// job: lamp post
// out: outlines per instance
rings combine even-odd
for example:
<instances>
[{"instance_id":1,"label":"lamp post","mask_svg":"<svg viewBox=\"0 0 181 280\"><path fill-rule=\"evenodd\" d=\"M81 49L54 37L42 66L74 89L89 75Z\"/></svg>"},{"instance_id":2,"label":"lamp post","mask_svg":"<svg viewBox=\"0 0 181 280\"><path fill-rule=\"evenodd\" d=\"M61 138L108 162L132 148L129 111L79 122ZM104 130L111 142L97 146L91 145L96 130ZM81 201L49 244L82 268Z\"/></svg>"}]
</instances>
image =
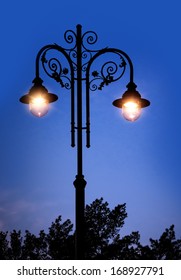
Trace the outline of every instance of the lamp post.
<instances>
[{"instance_id":1,"label":"lamp post","mask_svg":"<svg viewBox=\"0 0 181 280\"><path fill-rule=\"evenodd\" d=\"M142 98L138 91L136 91L136 85L133 80L133 65L129 56L121 50L109 47L98 50L92 50L88 48L97 42L97 36L96 32L88 31L82 34L82 25L76 25L76 32L69 30L65 31L64 38L66 43L70 44L71 48L64 48L56 44L47 45L40 49L36 58L36 75L33 81L33 85L28 94L25 95L20 98L21 103L29 104L29 108L32 114L38 117L44 116L48 111L49 107L49 103L56 101L58 99L57 95L50 93L44 86L39 72L41 64L45 72L48 76L56 81L64 88L70 90L71 94L71 147L77 147L77 174L74 183L75 188L76 220L75 255L75 259L84 259L84 218L85 196L85 190L86 182L83 173L83 145L82 141L83 131L86 131L86 147L90 148L90 91L101 90L105 86L120 79L124 74L127 65L129 66L130 78L126 91L121 98L114 101L113 105L122 109L122 113L125 118L130 121L134 121L140 117L141 109L150 105L149 101ZM99 60L99 58L104 58L105 63L102 63L99 70L95 69L91 70L94 62ZM86 125L83 127L83 99L83 85L85 85L85 109ZM113 59L108 59L106 55L112 55ZM60 58L54 57L55 52ZM75 119L75 112L77 115ZM76 134L77 140L75 139Z\"/></svg>"}]
</instances>

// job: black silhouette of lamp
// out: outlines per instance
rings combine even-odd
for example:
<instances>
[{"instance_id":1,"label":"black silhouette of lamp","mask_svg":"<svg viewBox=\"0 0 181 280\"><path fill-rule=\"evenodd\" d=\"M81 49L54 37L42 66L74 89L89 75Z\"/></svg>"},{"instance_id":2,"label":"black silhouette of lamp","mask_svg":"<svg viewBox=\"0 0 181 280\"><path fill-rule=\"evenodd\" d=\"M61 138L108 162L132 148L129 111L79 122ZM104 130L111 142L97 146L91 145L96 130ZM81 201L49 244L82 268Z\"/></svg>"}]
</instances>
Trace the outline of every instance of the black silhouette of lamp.
<instances>
[{"instance_id":1,"label":"black silhouette of lamp","mask_svg":"<svg viewBox=\"0 0 181 280\"><path fill-rule=\"evenodd\" d=\"M71 95L71 147L77 147L77 174L74 183L76 194L76 226L75 259L84 259L84 218L85 196L85 190L86 182L83 173L83 148L82 137L84 130L86 133L86 147L90 148L90 92L102 89L112 83L119 80L123 75L128 64L130 72L130 79L127 86L127 90L122 97L114 101L113 105L121 109L123 115L126 120L133 121L137 120L141 113L142 108L149 106L151 102L142 98L138 91L136 91L136 86L133 80L133 65L129 56L121 50L107 47L99 50L93 50L89 48L96 43L98 37L96 33L92 31L88 31L82 34L82 26L77 24L76 31L67 30L64 35L65 42L69 44L70 48L64 48L56 44L47 45L40 49L36 58L36 76L33 81L33 85L28 94L24 95L20 99L21 102L29 105L29 108L32 114L38 117L44 116L49 111L49 103L55 102L58 98L55 94L51 93L43 86L43 82L39 75L40 66L40 62L46 74L60 84L60 86L70 91ZM99 60L100 57L105 59L103 64L95 69L92 70L95 61ZM83 101L85 100L85 112L86 124L83 126ZM54 56L55 52L59 58ZM82 88L85 84L85 90ZM83 100L83 94L86 96ZM76 134L77 140L74 139ZM75 110L77 116L75 117Z\"/></svg>"}]
</instances>

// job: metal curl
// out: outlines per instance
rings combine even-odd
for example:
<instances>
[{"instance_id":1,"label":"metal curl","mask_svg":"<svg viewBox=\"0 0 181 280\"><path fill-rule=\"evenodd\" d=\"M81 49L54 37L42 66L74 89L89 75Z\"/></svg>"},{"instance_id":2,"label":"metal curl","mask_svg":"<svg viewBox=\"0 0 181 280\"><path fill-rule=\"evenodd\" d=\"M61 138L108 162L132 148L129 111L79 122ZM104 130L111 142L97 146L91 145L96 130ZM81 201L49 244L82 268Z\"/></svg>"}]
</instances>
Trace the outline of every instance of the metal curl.
<instances>
[{"instance_id":1,"label":"metal curl","mask_svg":"<svg viewBox=\"0 0 181 280\"><path fill-rule=\"evenodd\" d=\"M76 41L77 36L75 32L72 30L67 30L64 34L64 38L67 43L70 44L71 44L75 41Z\"/></svg>"},{"instance_id":2,"label":"metal curl","mask_svg":"<svg viewBox=\"0 0 181 280\"><path fill-rule=\"evenodd\" d=\"M86 64L82 66L82 71L85 72L87 68L87 62Z\"/></svg>"},{"instance_id":3,"label":"metal curl","mask_svg":"<svg viewBox=\"0 0 181 280\"><path fill-rule=\"evenodd\" d=\"M71 60L72 62L72 60L77 58L77 51L75 50L70 50L69 52L69 56ZM74 62L74 64L75 64L75 63Z\"/></svg>"},{"instance_id":4,"label":"metal curl","mask_svg":"<svg viewBox=\"0 0 181 280\"><path fill-rule=\"evenodd\" d=\"M50 70L59 74L60 75L62 71L62 67L61 64L58 59L54 58L51 58L48 62L48 66Z\"/></svg>"},{"instance_id":5,"label":"metal curl","mask_svg":"<svg viewBox=\"0 0 181 280\"><path fill-rule=\"evenodd\" d=\"M105 63L104 64L101 69L101 74L103 78L106 78L108 76L113 75L117 72L118 68L117 63L116 63L112 61L109 61Z\"/></svg>"},{"instance_id":6,"label":"metal curl","mask_svg":"<svg viewBox=\"0 0 181 280\"><path fill-rule=\"evenodd\" d=\"M96 91L98 89L98 85L92 82L96 82L94 81L99 79L101 78L96 78L94 79L91 81L90 81L89 85L89 89L92 91Z\"/></svg>"},{"instance_id":7,"label":"metal curl","mask_svg":"<svg viewBox=\"0 0 181 280\"><path fill-rule=\"evenodd\" d=\"M93 31L88 31L84 33L82 37L82 46L83 46L85 50L89 51L85 44L92 45L96 43L98 39L98 35Z\"/></svg>"},{"instance_id":8,"label":"metal curl","mask_svg":"<svg viewBox=\"0 0 181 280\"><path fill-rule=\"evenodd\" d=\"M72 49L69 53L69 56L75 59L76 57L77 59L77 51L73 50Z\"/></svg>"},{"instance_id":9,"label":"metal curl","mask_svg":"<svg viewBox=\"0 0 181 280\"><path fill-rule=\"evenodd\" d=\"M78 71L77 70L77 65L74 65L73 68L74 72Z\"/></svg>"},{"instance_id":10,"label":"metal curl","mask_svg":"<svg viewBox=\"0 0 181 280\"><path fill-rule=\"evenodd\" d=\"M98 38L97 34L95 33L97 32L92 31L88 31L83 34L82 39L83 41L85 39L88 44L95 44ZM87 38L85 38L83 37L87 36Z\"/></svg>"},{"instance_id":11,"label":"metal curl","mask_svg":"<svg viewBox=\"0 0 181 280\"><path fill-rule=\"evenodd\" d=\"M42 57L42 65L44 70L49 77L55 77L56 74L56 77L60 75L61 75L62 71L62 66L58 59L56 58L52 58L49 60L46 59L45 56L46 53L44 53Z\"/></svg>"},{"instance_id":12,"label":"metal curl","mask_svg":"<svg viewBox=\"0 0 181 280\"><path fill-rule=\"evenodd\" d=\"M74 70L75 72L77 68L76 58L77 60L77 51L73 49L71 50L69 50L69 53L68 51L70 59L72 63Z\"/></svg>"},{"instance_id":13,"label":"metal curl","mask_svg":"<svg viewBox=\"0 0 181 280\"><path fill-rule=\"evenodd\" d=\"M86 50L82 52L82 58L87 61L83 64L82 65L82 71L85 72L87 67L87 65L92 57L92 53Z\"/></svg>"},{"instance_id":14,"label":"metal curl","mask_svg":"<svg viewBox=\"0 0 181 280\"><path fill-rule=\"evenodd\" d=\"M88 53L90 56L90 53L86 51L83 51L81 56L82 56L83 59L86 59L88 57Z\"/></svg>"},{"instance_id":15,"label":"metal curl","mask_svg":"<svg viewBox=\"0 0 181 280\"><path fill-rule=\"evenodd\" d=\"M68 80L68 82L64 82L64 88L69 89L71 89L71 81L69 77L65 76L62 76L60 77Z\"/></svg>"},{"instance_id":16,"label":"metal curl","mask_svg":"<svg viewBox=\"0 0 181 280\"><path fill-rule=\"evenodd\" d=\"M69 81L65 83L64 82L64 87L69 90L70 88L71 90L71 82L69 78L64 76L64 78L65 78Z\"/></svg>"}]
</instances>

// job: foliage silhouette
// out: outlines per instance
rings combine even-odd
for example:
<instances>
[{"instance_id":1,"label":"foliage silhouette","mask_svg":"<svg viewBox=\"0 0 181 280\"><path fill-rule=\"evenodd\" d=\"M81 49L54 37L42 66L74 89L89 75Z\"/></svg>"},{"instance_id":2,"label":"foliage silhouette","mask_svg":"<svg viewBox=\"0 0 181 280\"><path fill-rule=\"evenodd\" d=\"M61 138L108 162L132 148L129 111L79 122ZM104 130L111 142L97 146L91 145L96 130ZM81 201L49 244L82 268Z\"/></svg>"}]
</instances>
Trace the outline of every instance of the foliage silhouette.
<instances>
[{"instance_id":1,"label":"foliage silhouette","mask_svg":"<svg viewBox=\"0 0 181 280\"><path fill-rule=\"evenodd\" d=\"M174 228L174 224L164 231L159 240L150 239L150 244L146 246L142 246L140 242L140 235L138 231L122 237L120 235L121 229L127 216L126 209L126 204L118 205L111 210L108 203L103 201L103 198L94 200L91 204L86 206L85 211L85 230L86 234L85 251L85 259L111 259L134 260L144 259L167 260L181 260L181 239L176 239ZM64 222L63 223L60 215L51 225L47 234L42 229L37 237L27 230L23 238L21 231L13 230L8 236L8 232L0 231L0 260L26 260L67 259L67 260L74 259L74 240L73 225L69 219Z\"/></svg>"},{"instance_id":2,"label":"foliage silhouette","mask_svg":"<svg viewBox=\"0 0 181 280\"><path fill-rule=\"evenodd\" d=\"M107 253L110 244L113 243L116 238L119 238L119 232L120 228L124 225L124 221L127 216L126 209L126 204L118 205L112 210L108 207L108 202L103 202L103 198L100 199L96 199L92 204L86 206L85 213L85 230L86 234L85 241L86 239L85 245L86 259L101 259L105 258L108 254Z\"/></svg>"}]
</instances>

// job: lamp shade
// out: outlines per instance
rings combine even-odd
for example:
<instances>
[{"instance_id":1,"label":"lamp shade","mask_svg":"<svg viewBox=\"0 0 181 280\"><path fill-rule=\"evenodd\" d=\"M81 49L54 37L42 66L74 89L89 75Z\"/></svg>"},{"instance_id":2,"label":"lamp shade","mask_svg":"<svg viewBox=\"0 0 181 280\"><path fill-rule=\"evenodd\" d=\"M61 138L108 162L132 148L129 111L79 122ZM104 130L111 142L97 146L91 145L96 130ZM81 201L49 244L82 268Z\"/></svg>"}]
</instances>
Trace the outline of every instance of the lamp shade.
<instances>
[{"instance_id":1,"label":"lamp shade","mask_svg":"<svg viewBox=\"0 0 181 280\"><path fill-rule=\"evenodd\" d=\"M58 98L58 96L52 93L49 93L47 89L42 85L42 81L39 77L39 79L36 79L33 81L34 83L33 87L30 89L29 93L25 95L20 98L20 102L24 103L25 104L29 104L29 108L31 113L35 116L40 117L44 116L48 112L49 108L49 103L51 103L57 100Z\"/></svg>"},{"instance_id":2,"label":"lamp shade","mask_svg":"<svg viewBox=\"0 0 181 280\"><path fill-rule=\"evenodd\" d=\"M140 117L141 113L141 109L150 105L150 102L147 100L143 98L141 98L141 96L137 90L136 92L136 86L134 83L130 83L127 85L128 89L123 95L122 98L116 99L117 100L113 101L113 105L117 107L122 109L122 114L125 119L129 121L134 121L138 119Z\"/></svg>"}]
</instances>

